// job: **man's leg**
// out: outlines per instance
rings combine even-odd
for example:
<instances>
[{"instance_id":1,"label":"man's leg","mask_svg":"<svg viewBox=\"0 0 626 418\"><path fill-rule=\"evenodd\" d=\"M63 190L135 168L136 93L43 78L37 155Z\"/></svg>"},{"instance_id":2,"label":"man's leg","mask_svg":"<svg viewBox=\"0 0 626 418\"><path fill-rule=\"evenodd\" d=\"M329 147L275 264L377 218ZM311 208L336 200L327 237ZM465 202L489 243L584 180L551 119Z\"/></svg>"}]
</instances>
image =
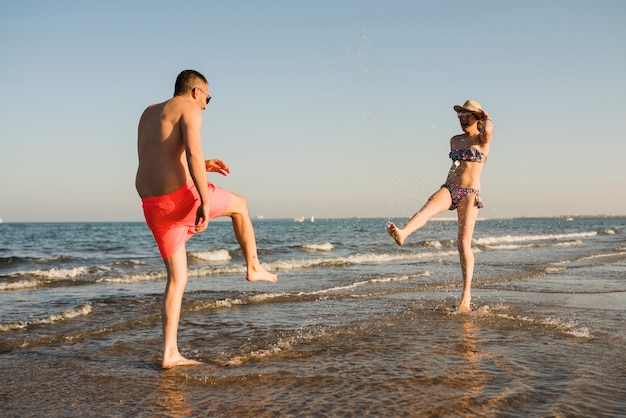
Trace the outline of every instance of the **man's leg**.
<instances>
[{"instance_id":1,"label":"man's leg","mask_svg":"<svg viewBox=\"0 0 626 418\"><path fill-rule=\"evenodd\" d=\"M232 220L234 232L238 242L242 248L247 266L247 280L252 282L257 281L276 282L277 275L269 272L263 268L258 258L255 235L246 199L244 197L231 193L232 196L230 206L223 216L230 216Z\"/></svg>"},{"instance_id":2,"label":"man's leg","mask_svg":"<svg viewBox=\"0 0 626 418\"><path fill-rule=\"evenodd\" d=\"M177 339L178 327L182 305L182 300L188 277L186 251L184 243L174 254L164 261L167 272L167 283L164 295L162 307L162 316L164 343L164 348L162 364L162 368L166 369L178 366L200 364L202 363L184 358L178 351Z\"/></svg>"}]
</instances>

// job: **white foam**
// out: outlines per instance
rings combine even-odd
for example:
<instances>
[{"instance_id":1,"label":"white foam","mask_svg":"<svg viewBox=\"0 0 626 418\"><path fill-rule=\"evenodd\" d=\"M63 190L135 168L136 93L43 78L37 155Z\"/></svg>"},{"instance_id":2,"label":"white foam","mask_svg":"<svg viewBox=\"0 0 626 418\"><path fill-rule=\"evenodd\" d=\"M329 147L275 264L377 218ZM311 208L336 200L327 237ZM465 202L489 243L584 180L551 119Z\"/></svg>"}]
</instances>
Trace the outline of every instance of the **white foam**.
<instances>
[{"instance_id":1,"label":"white foam","mask_svg":"<svg viewBox=\"0 0 626 418\"><path fill-rule=\"evenodd\" d=\"M337 267L344 267L351 264L378 264L399 261L432 258L436 258L457 255L457 251L422 252L388 253L371 253L357 254L346 257L335 257L306 259L286 260L275 261L266 265L269 270L291 270L310 269L322 266Z\"/></svg>"},{"instance_id":2,"label":"white foam","mask_svg":"<svg viewBox=\"0 0 626 418\"><path fill-rule=\"evenodd\" d=\"M28 326L37 325L51 324L62 321L70 320L78 317L87 315L92 312L92 307L89 303L85 303L77 307L33 321L26 321L9 324L0 324L0 332L4 332L14 330L27 328Z\"/></svg>"},{"instance_id":3,"label":"white foam","mask_svg":"<svg viewBox=\"0 0 626 418\"><path fill-rule=\"evenodd\" d=\"M188 252L189 256L197 260L212 262L227 262L231 260L231 257L227 249L218 249L217 250L201 251L192 251Z\"/></svg>"},{"instance_id":4,"label":"white foam","mask_svg":"<svg viewBox=\"0 0 626 418\"><path fill-rule=\"evenodd\" d=\"M108 283L138 283L142 282L162 279L166 277L166 273L161 271L160 272L156 272L141 274L127 276L114 278L102 278L95 281L99 283L103 282Z\"/></svg>"},{"instance_id":5,"label":"white foam","mask_svg":"<svg viewBox=\"0 0 626 418\"><path fill-rule=\"evenodd\" d=\"M206 267L206 268L190 269L188 273L189 277L200 277L213 275L230 274L245 274L247 270L245 266L239 265L226 266L217 268ZM267 270L267 267L264 263L263 265Z\"/></svg>"},{"instance_id":6,"label":"white foam","mask_svg":"<svg viewBox=\"0 0 626 418\"><path fill-rule=\"evenodd\" d=\"M571 321L548 317L535 317L524 315L517 315L513 313L509 313L506 307L507 306L500 305L492 307L484 306L475 311L477 313L481 315L492 315L496 317L521 323L537 324L547 326L565 334L578 338L591 338L591 331L586 327L581 327L577 324Z\"/></svg>"},{"instance_id":7,"label":"white foam","mask_svg":"<svg viewBox=\"0 0 626 418\"><path fill-rule=\"evenodd\" d=\"M259 294L251 296L249 300L256 302L263 302L269 300L276 299L276 298L289 296L289 294L287 293L262 293L264 294Z\"/></svg>"},{"instance_id":8,"label":"white foam","mask_svg":"<svg viewBox=\"0 0 626 418\"><path fill-rule=\"evenodd\" d=\"M566 270L566 268L564 267L547 267L545 270L546 273L558 273L558 272Z\"/></svg>"},{"instance_id":9,"label":"white foam","mask_svg":"<svg viewBox=\"0 0 626 418\"><path fill-rule=\"evenodd\" d=\"M45 270L22 271L10 273L6 276L12 277L19 276L32 276L44 278L59 279L73 279L84 274L88 272L88 267L75 267L77 268L65 269L53 268Z\"/></svg>"},{"instance_id":10,"label":"white foam","mask_svg":"<svg viewBox=\"0 0 626 418\"><path fill-rule=\"evenodd\" d=\"M88 302L77 307L63 312L58 314L54 314L46 318L41 319L36 322L38 324L50 324L61 321L68 320L81 316L85 316L92 312L92 307Z\"/></svg>"},{"instance_id":11,"label":"white foam","mask_svg":"<svg viewBox=\"0 0 626 418\"><path fill-rule=\"evenodd\" d=\"M581 257L574 260L565 260L553 263L554 265L567 264L574 262L578 262L597 259L602 258L608 257L612 257L626 255L626 246L625 248L619 249L618 252L605 253L601 254L597 254Z\"/></svg>"},{"instance_id":12,"label":"white foam","mask_svg":"<svg viewBox=\"0 0 626 418\"><path fill-rule=\"evenodd\" d=\"M570 240L572 241L554 243L534 244L508 244L488 245L484 245L485 249L496 250L514 250L527 248L548 247L566 247L573 246L582 245L582 240Z\"/></svg>"},{"instance_id":13,"label":"white foam","mask_svg":"<svg viewBox=\"0 0 626 418\"><path fill-rule=\"evenodd\" d=\"M303 244L302 247L307 250L309 251L320 252L331 252L335 248L333 244L329 242L325 242L327 243L317 244Z\"/></svg>"},{"instance_id":14,"label":"white foam","mask_svg":"<svg viewBox=\"0 0 626 418\"><path fill-rule=\"evenodd\" d=\"M384 263L388 262L429 258L436 258L456 255L458 254L456 250L452 250L450 251L427 252L407 253L379 254L368 253L352 255L346 258L349 263L359 264Z\"/></svg>"},{"instance_id":15,"label":"white foam","mask_svg":"<svg viewBox=\"0 0 626 418\"><path fill-rule=\"evenodd\" d=\"M474 240L476 244L483 245L491 245L505 243L511 243L535 241L556 240L580 238L597 236L597 232L580 232L582 233L559 234L528 235L514 236L516 235L509 235L479 238Z\"/></svg>"},{"instance_id":16,"label":"white foam","mask_svg":"<svg viewBox=\"0 0 626 418\"><path fill-rule=\"evenodd\" d=\"M248 303L246 300L239 298L225 298L227 299L215 300L209 300L200 302L195 304L193 308L189 309L192 311L201 311L207 309L230 308L234 306L246 305Z\"/></svg>"},{"instance_id":17,"label":"white foam","mask_svg":"<svg viewBox=\"0 0 626 418\"><path fill-rule=\"evenodd\" d=\"M38 287L46 284L51 282L50 281L34 280L24 280L15 282L7 283L0 283L0 291L9 291L26 289Z\"/></svg>"},{"instance_id":18,"label":"white foam","mask_svg":"<svg viewBox=\"0 0 626 418\"><path fill-rule=\"evenodd\" d=\"M313 327L315 328L306 327L297 329L293 335L280 336L275 342L267 345L267 347L256 349L244 354L233 356L219 362L225 366L238 366L252 360L262 360L274 356L284 356L286 352L293 351L298 345L302 344L306 345L310 341L318 341L328 334L325 328ZM297 354L291 353L292 357Z\"/></svg>"},{"instance_id":19,"label":"white foam","mask_svg":"<svg viewBox=\"0 0 626 418\"><path fill-rule=\"evenodd\" d=\"M339 291L350 290L362 286L372 284L383 283L387 283L401 281L405 281L421 277L425 277L430 275L430 272L424 271L414 275L410 275L390 276L374 278L349 284L342 286L338 286L325 289L321 289L316 291L306 292L300 292L299 295L313 295L330 293Z\"/></svg>"}]
</instances>

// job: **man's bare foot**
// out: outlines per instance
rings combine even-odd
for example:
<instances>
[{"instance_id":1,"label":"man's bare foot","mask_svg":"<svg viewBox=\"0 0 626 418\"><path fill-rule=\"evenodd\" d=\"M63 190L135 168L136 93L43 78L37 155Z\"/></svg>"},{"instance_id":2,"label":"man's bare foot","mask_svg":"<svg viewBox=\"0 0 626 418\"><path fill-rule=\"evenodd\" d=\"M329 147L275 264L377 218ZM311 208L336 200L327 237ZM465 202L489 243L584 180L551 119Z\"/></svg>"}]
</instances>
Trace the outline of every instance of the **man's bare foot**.
<instances>
[{"instance_id":1,"label":"man's bare foot","mask_svg":"<svg viewBox=\"0 0 626 418\"><path fill-rule=\"evenodd\" d=\"M179 354L175 358L166 360L164 359L162 363L162 369L170 369L175 367L184 366L193 366L205 364L202 362L185 358Z\"/></svg>"},{"instance_id":2,"label":"man's bare foot","mask_svg":"<svg viewBox=\"0 0 626 418\"><path fill-rule=\"evenodd\" d=\"M246 277L247 281L252 282L264 281L265 282L275 283L277 280L277 274L270 273L261 266L256 267L258 268L252 269L248 269L247 275Z\"/></svg>"},{"instance_id":3,"label":"man's bare foot","mask_svg":"<svg viewBox=\"0 0 626 418\"><path fill-rule=\"evenodd\" d=\"M462 302L457 309L456 313L468 313L473 312L469 303Z\"/></svg>"},{"instance_id":4,"label":"man's bare foot","mask_svg":"<svg viewBox=\"0 0 626 418\"><path fill-rule=\"evenodd\" d=\"M387 230L389 234L395 241L399 246L402 246L405 239L405 236L403 236L402 231L393 223L392 223L388 225Z\"/></svg>"}]
</instances>

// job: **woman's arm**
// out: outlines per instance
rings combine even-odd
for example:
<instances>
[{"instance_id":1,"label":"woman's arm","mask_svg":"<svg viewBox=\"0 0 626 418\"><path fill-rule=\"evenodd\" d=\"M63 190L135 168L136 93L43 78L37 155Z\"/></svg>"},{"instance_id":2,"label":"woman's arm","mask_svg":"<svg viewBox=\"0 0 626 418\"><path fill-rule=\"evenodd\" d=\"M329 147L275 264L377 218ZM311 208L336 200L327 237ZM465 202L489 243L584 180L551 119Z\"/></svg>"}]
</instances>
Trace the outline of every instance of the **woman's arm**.
<instances>
[{"instance_id":1,"label":"woman's arm","mask_svg":"<svg viewBox=\"0 0 626 418\"><path fill-rule=\"evenodd\" d=\"M488 113L483 110L483 124L481 128L481 143L485 144L489 143L492 137L493 131L493 125L492 120Z\"/></svg>"}]
</instances>

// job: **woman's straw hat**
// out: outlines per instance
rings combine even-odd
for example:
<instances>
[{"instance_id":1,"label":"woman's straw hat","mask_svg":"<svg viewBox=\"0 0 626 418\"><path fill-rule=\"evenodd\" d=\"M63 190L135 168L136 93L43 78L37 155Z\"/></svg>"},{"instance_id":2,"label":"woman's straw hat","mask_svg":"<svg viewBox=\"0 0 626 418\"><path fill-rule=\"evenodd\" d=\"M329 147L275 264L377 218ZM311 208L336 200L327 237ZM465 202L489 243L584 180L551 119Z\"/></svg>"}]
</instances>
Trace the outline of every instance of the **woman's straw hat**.
<instances>
[{"instance_id":1,"label":"woman's straw hat","mask_svg":"<svg viewBox=\"0 0 626 418\"><path fill-rule=\"evenodd\" d=\"M457 113L465 111L465 112L469 112L473 113L477 116L481 116L483 115L483 111L479 103L475 101L469 100L467 100L464 104L463 106L456 105L455 104L454 109Z\"/></svg>"}]
</instances>

